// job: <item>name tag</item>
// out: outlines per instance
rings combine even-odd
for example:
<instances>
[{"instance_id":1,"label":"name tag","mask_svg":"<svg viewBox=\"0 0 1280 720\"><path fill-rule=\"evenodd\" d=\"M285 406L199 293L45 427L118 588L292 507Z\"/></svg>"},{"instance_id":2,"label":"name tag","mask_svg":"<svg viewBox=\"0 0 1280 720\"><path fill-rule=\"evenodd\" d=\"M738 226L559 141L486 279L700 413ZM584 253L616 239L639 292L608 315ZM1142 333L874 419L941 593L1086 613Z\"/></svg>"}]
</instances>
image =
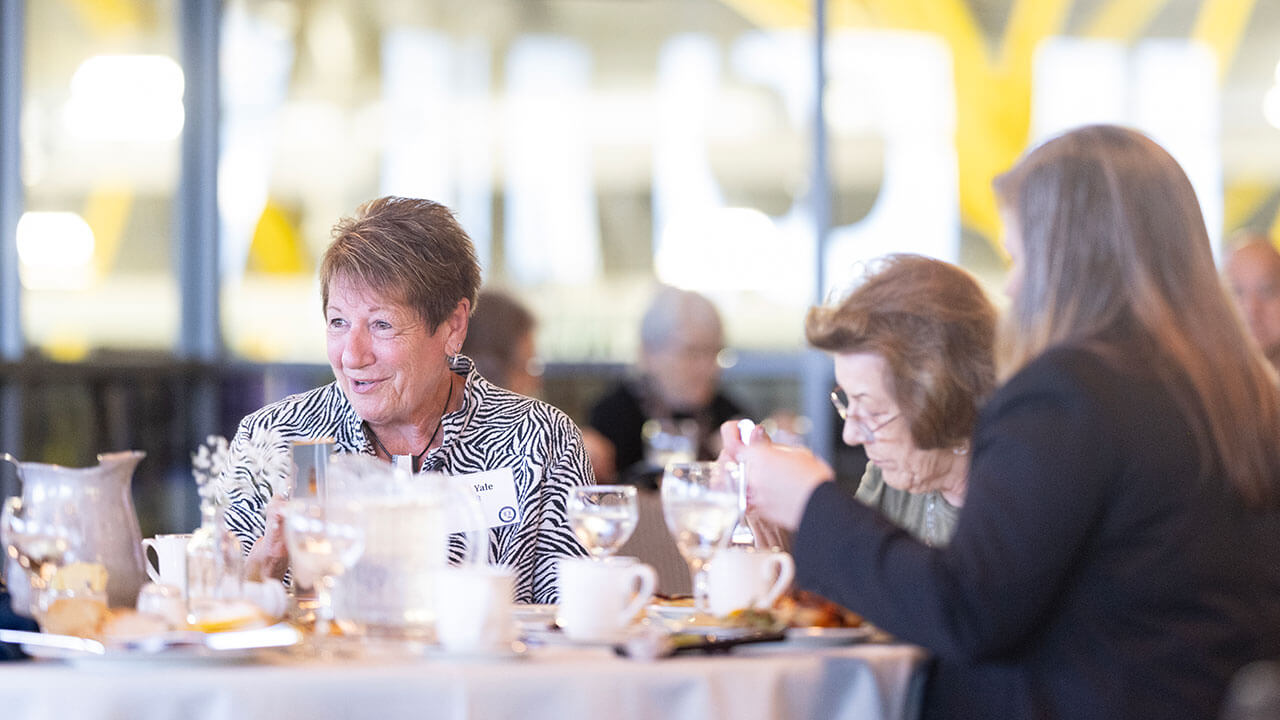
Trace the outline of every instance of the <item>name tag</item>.
<instances>
[{"instance_id":1,"label":"name tag","mask_svg":"<svg viewBox=\"0 0 1280 720\"><path fill-rule=\"evenodd\" d=\"M465 483L473 489L480 500L485 522L490 529L517 523L520 517L513 472L509 467L477 473L453 476L452 481Z\"/></svg>"}]
</instances>

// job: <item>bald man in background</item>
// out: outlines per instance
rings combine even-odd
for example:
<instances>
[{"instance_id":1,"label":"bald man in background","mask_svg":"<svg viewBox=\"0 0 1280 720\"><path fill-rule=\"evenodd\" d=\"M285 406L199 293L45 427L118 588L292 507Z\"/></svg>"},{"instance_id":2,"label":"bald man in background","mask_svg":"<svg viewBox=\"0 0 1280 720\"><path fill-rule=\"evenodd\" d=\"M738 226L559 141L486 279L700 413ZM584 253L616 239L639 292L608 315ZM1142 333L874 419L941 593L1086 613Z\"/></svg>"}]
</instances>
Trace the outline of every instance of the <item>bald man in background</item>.
<instances>
[{"instance_id":1,"label":"bald man in background","mask_svg":"<svg viewBox=\"0 0 1280 720\"><path fill-rule=\"evenodd\" d=\"M1225 264L1225 277L1229 288L1251 333L1273 365L1280 369L1280 254L1267 236L1261 233L1251 232L1240 236Z\"/></svg>"}]
</instances>

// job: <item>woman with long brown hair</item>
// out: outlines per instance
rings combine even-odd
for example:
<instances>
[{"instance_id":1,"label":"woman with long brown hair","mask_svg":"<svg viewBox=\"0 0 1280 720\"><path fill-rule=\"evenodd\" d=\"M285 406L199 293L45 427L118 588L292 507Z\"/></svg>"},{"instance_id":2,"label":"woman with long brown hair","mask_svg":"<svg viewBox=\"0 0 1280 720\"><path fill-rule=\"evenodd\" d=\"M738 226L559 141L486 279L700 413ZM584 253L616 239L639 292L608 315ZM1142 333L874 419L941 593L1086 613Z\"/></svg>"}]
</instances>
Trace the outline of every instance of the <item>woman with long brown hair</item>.
<instances>
[{"instance_id":1,"label":"woman with long brown hair","mask_svg":"<svg viewBox=\"0 0 1280 720\"><path fill-rule=\"evenodd\" d=\"M1190 183L1175 161L1149 138L1122 128L1095 125L1068 133L1041 145L995 182L1013 264L1007 289L1012 297L1000 355L1003 383L983 409L974 435L966 501L949 547L929 549L840 494L826 465L808 455L771 446L762 434L728 451L748 463L753 504L770 519L797 528L797 583L847 605L894 634L932 649L936 657L926 696L926 716L977 718L1217 718L1230 677L1252 659L1280 656L1280 396L1259 350L1248 339L1218 280L1204 223Z\"/></svg>"}]
</instances>

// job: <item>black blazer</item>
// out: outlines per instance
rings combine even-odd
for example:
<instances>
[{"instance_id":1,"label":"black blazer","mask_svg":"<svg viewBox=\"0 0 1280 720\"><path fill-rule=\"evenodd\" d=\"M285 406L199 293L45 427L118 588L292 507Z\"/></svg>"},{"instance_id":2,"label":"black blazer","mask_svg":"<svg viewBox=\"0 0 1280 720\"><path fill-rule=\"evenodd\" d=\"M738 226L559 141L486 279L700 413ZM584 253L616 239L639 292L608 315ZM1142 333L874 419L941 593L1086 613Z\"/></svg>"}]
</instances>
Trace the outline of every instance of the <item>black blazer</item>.
<instances>
[{"instance_id":1,"label":"black blazer","mask_svg":"<svg viewBox=\"0 0 1280 720\"><path fill-rule=\"evenodd\" d=\"M1232 673L1252 659L1280 656L1280 513L1247 511L1227 487L1217 461L1199 454L1184 417L1142 352L1123 352L1109 361L1080 348L1057 348L1034 360L995 394L981 414L974 438L967 496L952 544L937 550L924 547L827 483L810 498L795 543L797 583L844 603L897 636L932 649L936 658L926 694L927 718L1216 718Z\"/></svg>"}]
</instances>

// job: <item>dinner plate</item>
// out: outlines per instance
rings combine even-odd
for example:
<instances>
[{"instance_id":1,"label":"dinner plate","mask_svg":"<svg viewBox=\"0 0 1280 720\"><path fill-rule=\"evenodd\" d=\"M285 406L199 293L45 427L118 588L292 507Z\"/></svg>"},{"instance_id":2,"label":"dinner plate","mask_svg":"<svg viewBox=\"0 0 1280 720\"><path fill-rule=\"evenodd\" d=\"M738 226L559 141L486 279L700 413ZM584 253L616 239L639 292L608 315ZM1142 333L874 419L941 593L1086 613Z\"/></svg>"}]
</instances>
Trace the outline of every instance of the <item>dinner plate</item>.
<instances>
[{"instance_id":1,"label":"dinner plate","mask_svg":"<svg viewBox=\"0 0 1280 720\"><path fill-rule=\"evenodd\" d=\"M694 614L696 610L692 605L670 605L654 603L646 606L645 610L647 615L667 620L684 620Z\"/></svg>"},{"instance_id":2,"label":"dinner plate","mask_svg":"<svg viewBox=\"0 0 1280 720\"><path fill-rule=\"evenodd\" d=\"M557 606L553 604L516 604L513 609L514 619L523 627L547 628L554 624L556 618Z\"/></svg>"},{"instance_id":3,"label":"dinner plate","mask_svg":"<svg viewBox=\"0 0 1280 720\"><path fill-rule=\"evenodd\" d=\"M786 631L786 643L791 645L816 647L852 644L865 641L874 633L874 628L870 624L857 627L812 627L790 628Z\"/></svg>"},{"instance_id":4,"label":"dinner plate","mask_svg":"<svg viewBox=\"0 0 1280 720\"><path fill-rule=\"evenodd\" d=\"M692 606L665 605L653 604L646 607L645 614L649 619L657 621L672 631L698 631L719 627L718 623L713 622L703 623L695 623L691 622L696 612Z\"/></svg>"},{"instance_id":5,"label":"dinner plate","mask_svg":"<svg viewBox=\"0 0 1280 720\"><path fill-rule=\"evenodd\" d=\"M36 658L61 660L78 663L135 664L159 663L176 664L196 663L200 664L240 662L251 659L267 648L291 646L300 641L301 636L297 629L284 623L267 627L208 634L190 631L175 631L142 636L105 643L75 637L37 633L6 633L10 635L25 635L20 644L26 654Z\"/></svg>"},{"instance_id":6,"label":"dinner plate","mask_svg":"<svg viewBox=\"0 0 1280 720\"><path fill-rule=\"evenodd\" d=\"M746 627L711 615L697 616L694 607L688 606L649 605L646 609L647 618L658 622L670 632L697 634L717 634L728 635L739 631L756 632L768 629L757 626Z\"/></svg>"},{"instance_id":7,"label":"dinner plate","mask_svg":"<svg viewBox=\"0 0 1280 720\"><path fill-rule=\"evenodd\" d=\"M190 664L227 664L247 662L258 656L262 649L251 648L216 650L195 646L178 646L156 651L149 651L109 648L102 654L81 651L72 649L22 644L23 651L33 658L64 661L76 665L109 666L133 666L141 664L185 665Z\"/></svg>"},{"instance_id":8,"label":"dinner plate","mask_svg":"<svg viewBox=\"0 0 1280 720\"><path fill-rule=\"evenodd\" d=\"M816 650L820 648L842 646L868 641L875 634L875 629L869 626L849 628L826 628L818 627L790 628L785 631L785 639L775 642L769 642L741 645L733 648L733 654L781 653Z\"/></svg>"}]
</instances>

